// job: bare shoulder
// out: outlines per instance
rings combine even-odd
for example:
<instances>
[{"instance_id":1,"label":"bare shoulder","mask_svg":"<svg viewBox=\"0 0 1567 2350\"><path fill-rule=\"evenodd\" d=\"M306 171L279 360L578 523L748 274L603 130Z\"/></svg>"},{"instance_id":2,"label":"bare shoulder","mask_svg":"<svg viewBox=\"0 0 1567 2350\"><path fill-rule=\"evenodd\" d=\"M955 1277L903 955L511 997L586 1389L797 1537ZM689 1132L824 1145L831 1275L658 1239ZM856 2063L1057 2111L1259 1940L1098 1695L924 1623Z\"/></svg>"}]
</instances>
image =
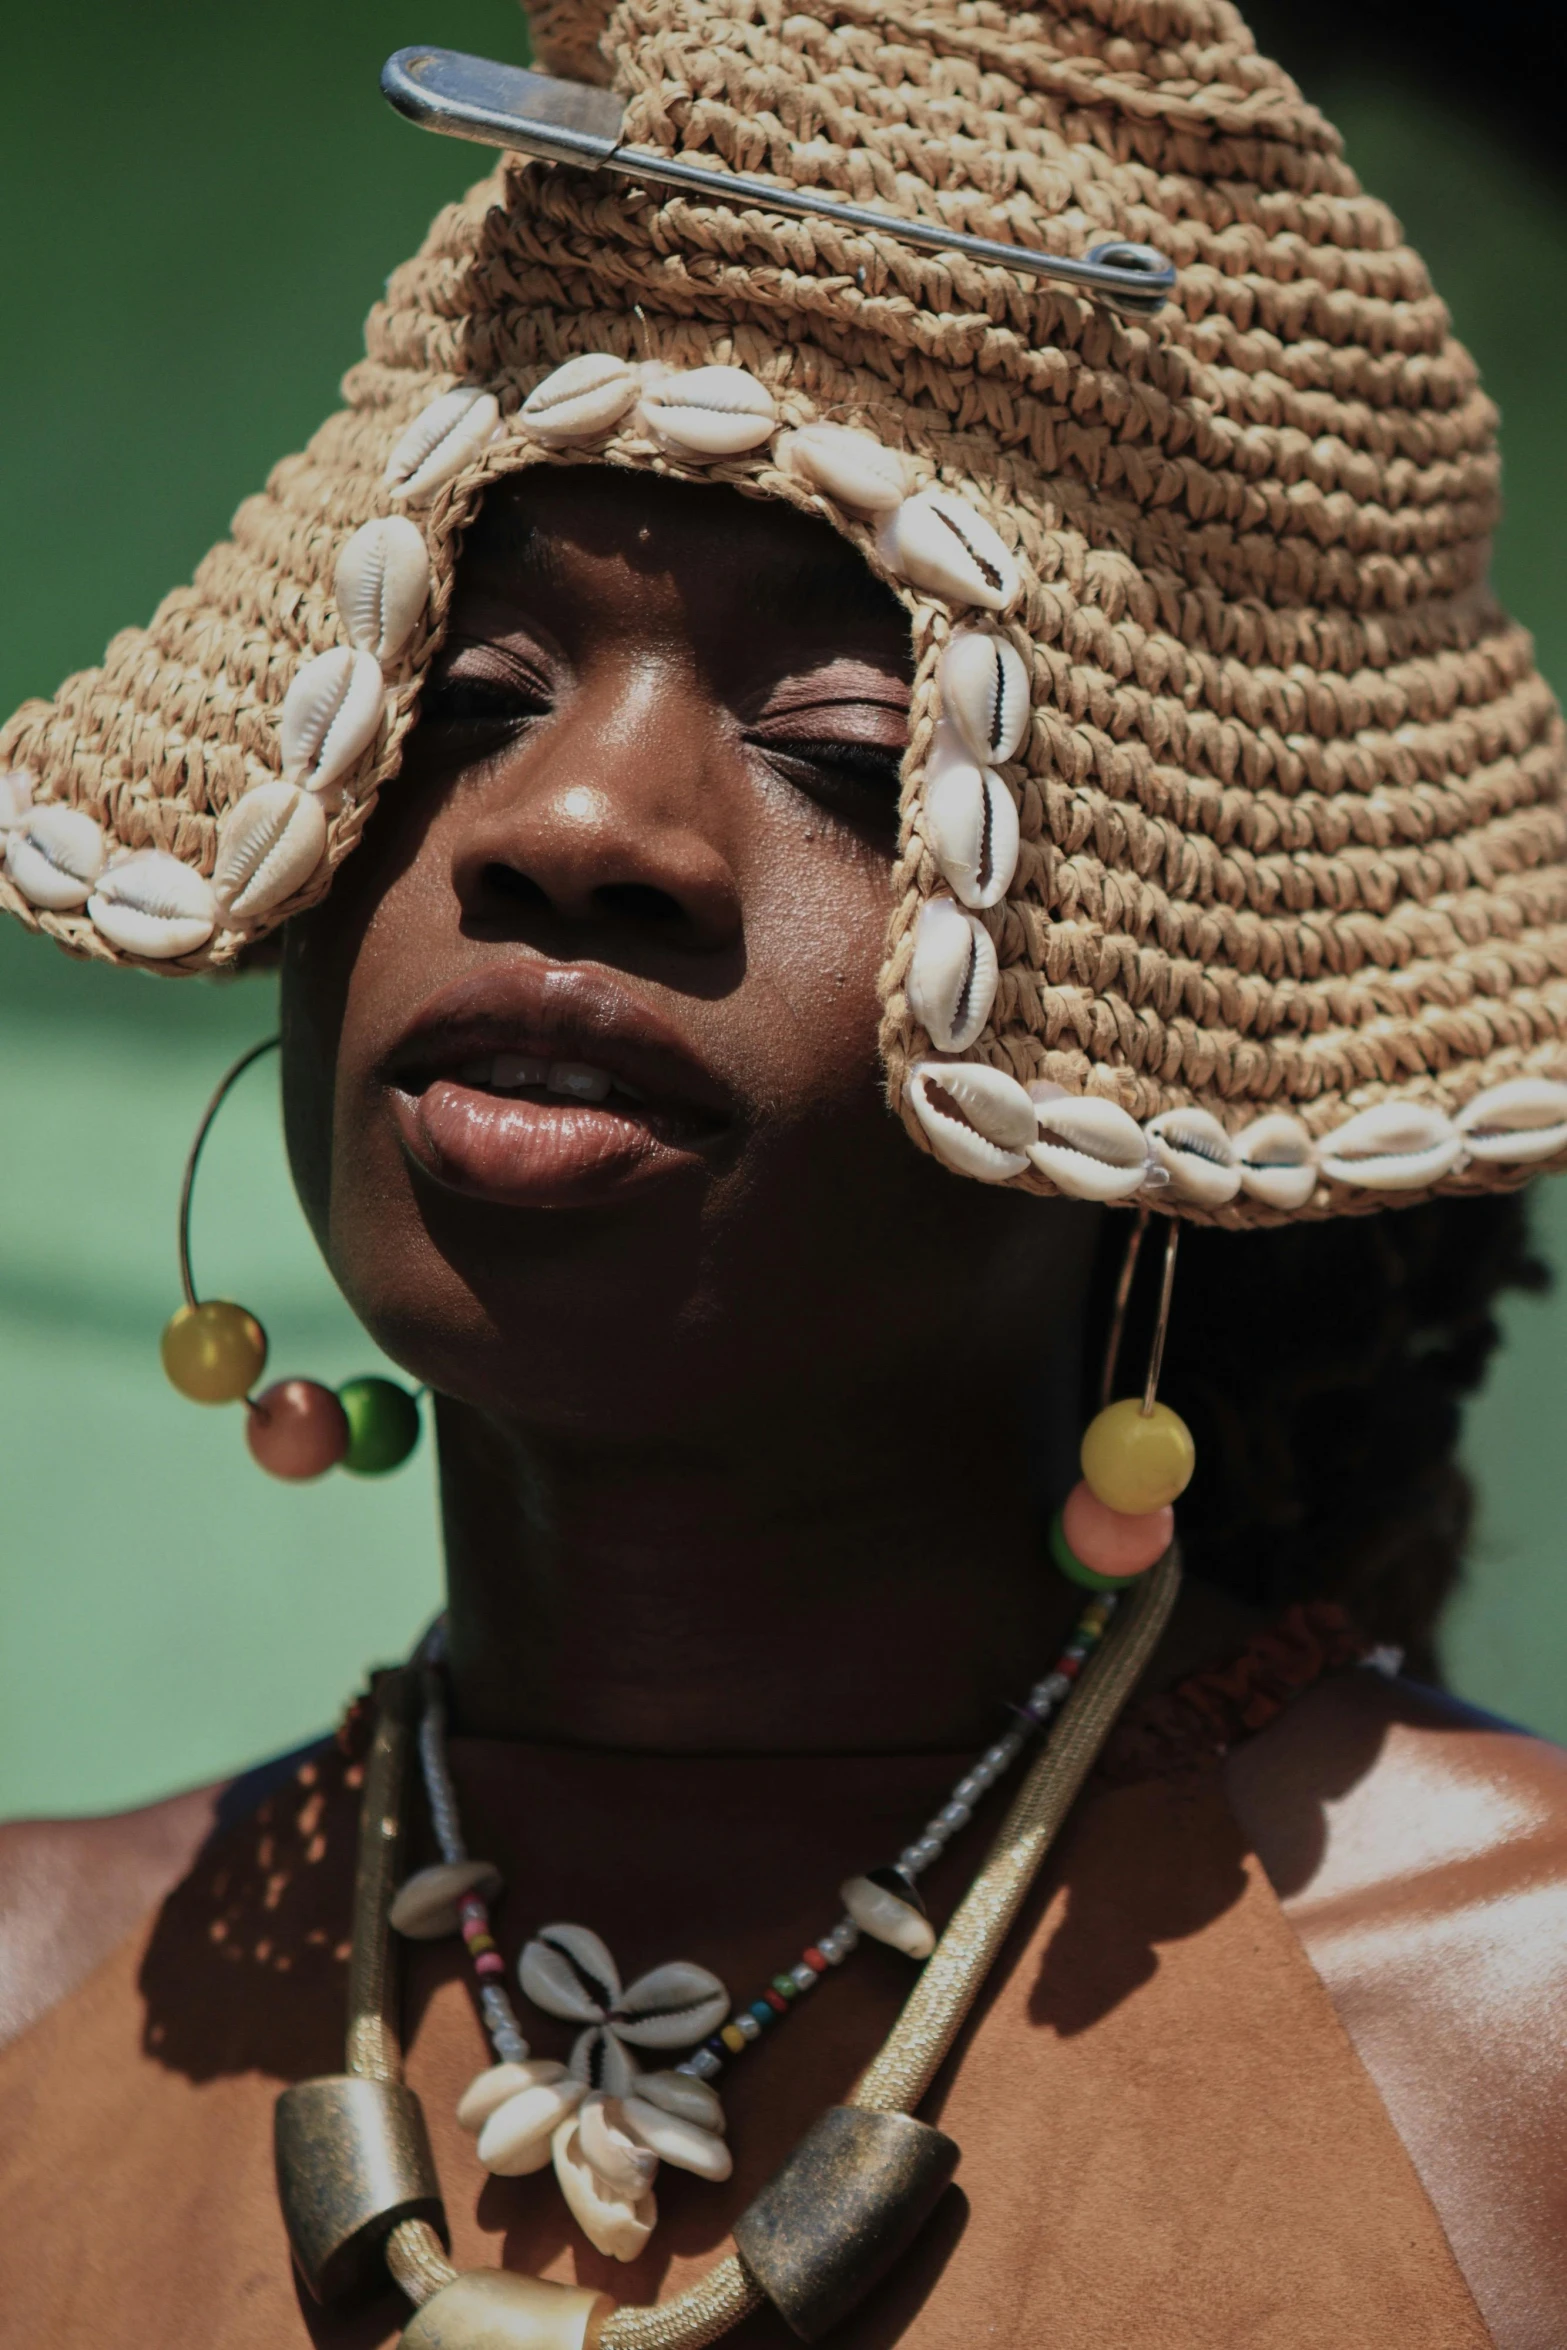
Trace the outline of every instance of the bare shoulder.
<instances>
[{"instance_id":1,"label":"bare shoulder","mask_svg":"<svg viewBox=\"0 0 1567 2350\"><path fill-rule=\"evenodd\" d=\"M185 1792L132 1811L92 1818L29 1820L0 1824L0 2045L13 2040L83 1980L183 1878L215 1821L223 1788L220 1784Z\"/></svg>"},{"instance_id":2,"label":"bare shoulder","mask_svg":"<svg viewBox=\"0 0 1567 2350\"><path fill-rule=\"evenodd\" d=\"M1455 1898L1515 1877L1536 1882L1542 1861L1567 1862L1567 1750L1437 1691L1367 1670L1326 1679L1283 1712L1263 1734L1236 1748L1227 1765L1231 1799L1282 1901L1300 1927L1327 1934L1332 1917L1359 1900L1407 1902L1415 1883L1423 1883L1428 1905L1438 1884Z\"/></svg>"},{"instance_id":3,"label":"bare shoulder","mask_svg":"<svg viewBox=\"0 0 1567 2350\"><path fill-rule=\"evenodd\" d=\"M1419 2171L1500 2350L1544 2350L1567 2339L1567 1915L1567 1751L1435 1692L1361 1670L1319 1685L1228 1761L1228 1782L1235 1810Z\"/></svg>"}]
</instances>

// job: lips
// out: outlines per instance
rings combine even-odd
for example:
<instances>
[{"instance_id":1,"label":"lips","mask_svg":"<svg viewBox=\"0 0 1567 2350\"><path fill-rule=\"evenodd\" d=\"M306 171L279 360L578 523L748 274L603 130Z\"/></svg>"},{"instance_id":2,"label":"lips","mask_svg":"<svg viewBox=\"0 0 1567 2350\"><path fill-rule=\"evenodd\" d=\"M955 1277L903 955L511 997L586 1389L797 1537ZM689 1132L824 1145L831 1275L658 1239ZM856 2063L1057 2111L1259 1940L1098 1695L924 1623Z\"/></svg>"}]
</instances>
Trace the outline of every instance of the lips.
<instances>
[{"instance_id":1,"label":"lips","mask_svg":"<svg viewBox=\"0 0 1567 2350\"><path fill-rule=\"evenodd\" d=\"M671 1022L607 972L531 959L467 975L423 1006L381 1071L404 1146L422 1172L446 1188L516 1207L559 1208L600 1204L650 1184L710 1166L732 1123L732 1099Z\"/></svg>"}]
</instances>

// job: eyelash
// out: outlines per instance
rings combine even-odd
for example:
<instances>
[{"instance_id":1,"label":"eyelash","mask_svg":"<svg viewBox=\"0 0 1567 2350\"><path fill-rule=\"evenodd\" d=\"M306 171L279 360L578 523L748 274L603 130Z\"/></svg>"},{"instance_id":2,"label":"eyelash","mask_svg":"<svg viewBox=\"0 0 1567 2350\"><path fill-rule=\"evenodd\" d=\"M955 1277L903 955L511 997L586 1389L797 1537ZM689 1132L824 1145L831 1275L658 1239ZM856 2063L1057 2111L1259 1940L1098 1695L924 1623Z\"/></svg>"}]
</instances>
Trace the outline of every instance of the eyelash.
<instances>
[{"instance_id":1,"label":"eyelash","mask_svg":"<svg viewBox=\"0 0 1567 2350\"><path fill-rule=\"evenodd\" d=\"M482 678L449 677L432 681L425 693L421 714L422 722L454 731L513 732L531 720L547 713L550 704L543 692L524 683Z\"/></svg>"},{"instance_id":2,"label":"eyelash","mask_svg":"<svg viewBox=\"0 0 1567 2350\"><path fill-rule=\"evenodd\" d=\"M897 792L901 773L902 751L864 742L829 739L780 741L752 736L747 741L774 759L802 764L846 776L857 782Z\"/></svg>"}]
</instances>

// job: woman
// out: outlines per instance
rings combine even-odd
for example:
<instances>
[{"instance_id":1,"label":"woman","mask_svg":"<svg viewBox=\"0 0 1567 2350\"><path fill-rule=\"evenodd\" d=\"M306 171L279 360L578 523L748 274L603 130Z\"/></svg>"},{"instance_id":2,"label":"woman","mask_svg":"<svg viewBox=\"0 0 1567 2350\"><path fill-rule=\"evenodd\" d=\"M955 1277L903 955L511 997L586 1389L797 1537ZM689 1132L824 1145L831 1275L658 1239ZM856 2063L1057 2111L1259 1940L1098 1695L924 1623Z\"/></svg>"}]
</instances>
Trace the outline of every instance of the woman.
<instances>
[{"instance_id":1,"label":"woman","mask_svg":"<svg viewBox=\"0 0 1567 2350\"><path fill-rule=\"evenodd\" d=\"M1176 301L1143 324L994 264L510 163L395 281L341 415L153 624L10 728L6 905L77 951L198 971L283 943L285 1111L297 1184L329 1265L368 1330L435 1397L450 1596L444 1625L325 1750L129 1820L13 1832L4 2194L17 2341L376 2342L476 2345L788 2340L1109 2344L1554 2343L1567 2303L1555 2185L1567 2120L1554 2020L1567 1791L1557 1753L1356 1660L1377 1640L1423 1645L1462 1538L1454 1402L1483 1366L1496 1290L1531 1276L1512 1186L1567 1156L1558 720L1521 639L1483 599L1492 421L1411 255L1226 9L1075 19L547 15L543 58L633 99L626 135L1048 248L1093 222L1152 237L1178 264ZM1199 1450L1173 1617L1171 1414L1128 1407L1084 1431L1130 1233L1188 1230L1163 1379ZM295 1381L251 1404L251 1449L283 1474L321 1469L359 1435L333 1397ZM960 1974L973 2010L928 2093L864 2097ZM977 1961L973 1917L1098 1757L1097 1780ZM257 1338L230 1306L197 1370L171 1341L180 1382L260 1373ZM1128 1397L1166 1320L1145 1270L1122 1347ZM1037 1746L1035 1824L985 1848Z\"/></svg>"}]
</instances>

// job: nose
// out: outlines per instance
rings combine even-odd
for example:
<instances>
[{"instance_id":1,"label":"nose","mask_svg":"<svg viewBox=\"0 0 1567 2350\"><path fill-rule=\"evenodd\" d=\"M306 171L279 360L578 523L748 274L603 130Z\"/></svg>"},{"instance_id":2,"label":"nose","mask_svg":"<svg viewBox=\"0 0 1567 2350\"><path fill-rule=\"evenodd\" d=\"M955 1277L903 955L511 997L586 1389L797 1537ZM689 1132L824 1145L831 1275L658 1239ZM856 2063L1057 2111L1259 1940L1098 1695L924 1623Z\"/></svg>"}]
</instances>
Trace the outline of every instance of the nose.
<instances>
[{"instance_id":1,"label":"nose","mask_svg":"<svg viewBox=\"0 0 1567 2350\"><path fill-rule=\"evenodd\" d=\"M741 893L730 845L737 836L737 791L744 785L744 754L699 684L654 665L590 680L549 717L538 721L492 769L477 810L470 798L453 874L466 920L487 930L566 926L575 931L631 931L690 952L721 952L741 935Z\"/></svg>"}]
</instances>

